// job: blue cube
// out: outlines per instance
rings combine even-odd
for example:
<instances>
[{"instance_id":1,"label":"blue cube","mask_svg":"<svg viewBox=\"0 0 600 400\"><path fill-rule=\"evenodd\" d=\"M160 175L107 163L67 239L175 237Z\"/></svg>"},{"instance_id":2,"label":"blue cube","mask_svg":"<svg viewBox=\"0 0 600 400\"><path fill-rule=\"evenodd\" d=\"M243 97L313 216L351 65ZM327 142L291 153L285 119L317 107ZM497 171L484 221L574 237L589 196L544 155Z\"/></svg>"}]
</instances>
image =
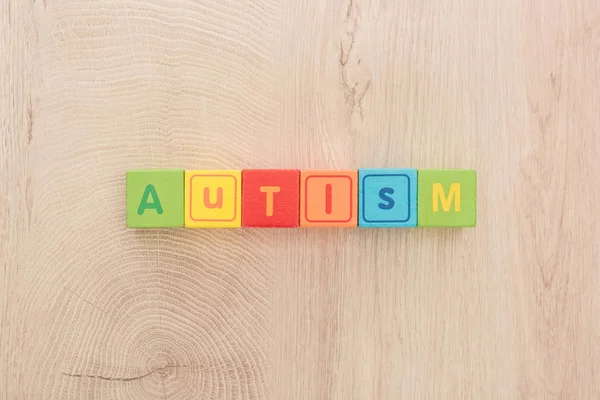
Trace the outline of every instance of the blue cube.
<instances>
[{"instance_id":1,"label":"blue cube","mask_svg":"<svg viewBox=\"0 0 600 400\"><path fill-rule=\"evenodd\" d=\"M359 169L359 221L358 226L363 227L417 227L417 169Z\"/></svg>"}]
</instances>

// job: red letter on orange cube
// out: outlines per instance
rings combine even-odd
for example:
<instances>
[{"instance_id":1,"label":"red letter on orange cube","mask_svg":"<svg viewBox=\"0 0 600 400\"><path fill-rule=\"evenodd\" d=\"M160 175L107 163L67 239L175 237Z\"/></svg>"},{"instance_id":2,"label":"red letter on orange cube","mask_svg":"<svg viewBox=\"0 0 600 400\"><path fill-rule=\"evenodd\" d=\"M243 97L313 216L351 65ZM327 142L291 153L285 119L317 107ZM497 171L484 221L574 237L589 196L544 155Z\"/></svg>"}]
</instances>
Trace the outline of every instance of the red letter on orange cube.
<instances>
[{"instance_id":1,"label":"red letter on orange cube","mask_svg":"<svg viewBox=\"0 0 600 400\"><path fill-rule=\"evenodd\" d=\"M305 227L357 227L357 170L337 171L301 171L300 226Z\"/></svg>"},{"instance_id":2,"label":"red letter on orange cube","mask_svg":"<svg viewBox=\"0 0 600 400\"><path fill-rule=\"evenodd\" d=\"M242 227L299 227L299 170L242 170Z\"/></svg>"}]
</instances>

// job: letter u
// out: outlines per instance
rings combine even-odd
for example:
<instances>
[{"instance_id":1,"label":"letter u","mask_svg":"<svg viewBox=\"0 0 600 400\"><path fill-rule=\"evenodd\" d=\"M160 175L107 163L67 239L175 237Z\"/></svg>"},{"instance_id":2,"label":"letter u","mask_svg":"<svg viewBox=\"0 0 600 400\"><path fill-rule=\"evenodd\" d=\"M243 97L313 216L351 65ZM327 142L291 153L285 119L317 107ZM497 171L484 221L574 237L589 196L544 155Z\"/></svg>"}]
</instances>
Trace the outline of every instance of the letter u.
<instances>
[{"instance_id":1,"label":"letter u","mask_svg":"<svg viewBox=\"0 0 600 400\"><path fill-rule=\"evenodd\" d=\"M211 209L218 208L222 208L223 204L223 190L221 187L217 188L217 197L216 202L212 203L211 204L210 197L210 190L207 186L204 189L204 203L205 207Z\"/></svg>"}]
</instances>

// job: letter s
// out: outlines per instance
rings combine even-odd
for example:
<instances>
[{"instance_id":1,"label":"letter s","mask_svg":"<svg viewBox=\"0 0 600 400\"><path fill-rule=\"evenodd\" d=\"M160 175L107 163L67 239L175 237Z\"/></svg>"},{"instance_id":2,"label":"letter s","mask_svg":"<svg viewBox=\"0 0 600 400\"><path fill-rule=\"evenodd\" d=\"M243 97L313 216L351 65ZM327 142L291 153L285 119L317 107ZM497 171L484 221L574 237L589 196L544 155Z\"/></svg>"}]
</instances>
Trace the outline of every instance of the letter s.
<instances>
[{"instance_id":1,"label":"letter s","mask_svg":"<svg viewBox=\"0 0 600 400\"><path fill-rule=\"evenodd\" d=\"M394 192L393 188L387 187L383 187L379 192L379 196L382 200L387 202L387 204L383 203L378 203L378 207L383 210L388 210L394 207L395 203L395 202L389 195L393 194Z\"/></svg>"}]
</instances>

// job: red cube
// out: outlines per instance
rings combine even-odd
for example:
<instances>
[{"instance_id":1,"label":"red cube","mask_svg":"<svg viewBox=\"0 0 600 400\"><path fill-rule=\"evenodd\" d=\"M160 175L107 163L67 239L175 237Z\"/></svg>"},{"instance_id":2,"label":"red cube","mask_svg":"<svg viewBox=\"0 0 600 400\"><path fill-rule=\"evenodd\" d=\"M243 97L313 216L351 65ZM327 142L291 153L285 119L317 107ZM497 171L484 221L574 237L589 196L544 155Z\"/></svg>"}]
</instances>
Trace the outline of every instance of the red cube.
<instances>
[{"instance_id":1,"label":"red cube","mask_svg":"<svg viewBox=\"0 0 600 400\"><path fill-rule=\"evenodd\" d=\"M252 169L254 170L242 170L242 227L299 227L299 206L300 170L278 170L274 169L266 170Z\"/></svg>"}]
</instances>

